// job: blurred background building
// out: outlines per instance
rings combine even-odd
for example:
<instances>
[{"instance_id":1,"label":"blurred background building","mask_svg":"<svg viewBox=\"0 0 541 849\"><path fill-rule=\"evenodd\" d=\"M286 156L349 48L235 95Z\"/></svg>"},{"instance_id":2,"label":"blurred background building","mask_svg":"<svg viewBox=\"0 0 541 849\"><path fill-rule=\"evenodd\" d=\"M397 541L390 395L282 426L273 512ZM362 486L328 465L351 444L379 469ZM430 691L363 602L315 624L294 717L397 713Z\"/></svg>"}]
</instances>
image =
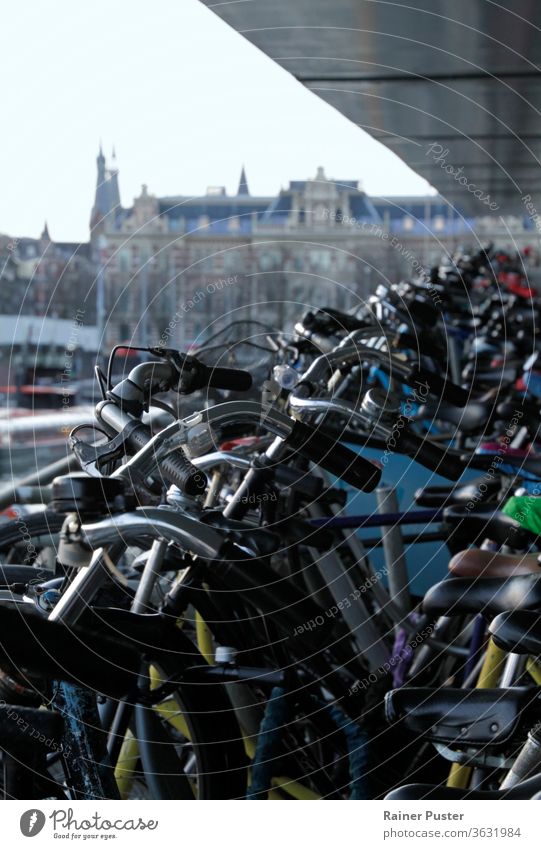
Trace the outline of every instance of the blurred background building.
<instances>
[{"instance_id":1,"label":"blurred background building","mask_svg":"<svg viewBox=\"0 0 541 849\"><path fill-rule=\"evenodd\" d=\"M442 256L476 240L480 231L485 241L496 237L501 245L503 233L494 233L495 219L468 219L437 195L422 197L368 197L357 180L330 180L321 167L313 179L292 181L275 196L253 196L243 168L235 196L228 195L224 187L210 187L204 197L155 197L145 184L129 208L121 205L116 161L109 169L100 149L96 195L91 217L91 252L104 280L107 345L136 338L141 344L156 343L176 314L177 318L170 340L181 347L203 339L223 316L256 318L279 327L289 324L306 304L326 305L347 309L370 294L378 283L417 273L420 266L437 264ZM518 218L507 222L507 242L511 231L514 250L532 243L532 222Z\"/></svg>"},{"instance_id":2,"label":"blurred background building","mask_svg":"<svg viewBox=\"0 0 541 849\"><path fill-rule=\"evenodd\" d=\"M307 304L348 309L370 294L378 283L413 275L463 246L491 240L516 251L534 243L535 227L528 217L468 218L438 195L403 197L368 197L358 180L330 179L321 167L311 180L293 180L275 196L253 196L243 167L235 195L228 195L222 186L209 187L205 196L155 197L145 184L131 206L121 204L119 173L114 152L108 164L101 148L97 158L96 190L90 217L90 237L87 243L68 243L52 240L46 224L40 239L0 237L2 314L27 316L15 339L8 340L12 381L14 363L40 348L40 365L50 377L62 363L66 340L78 312L88 333L84 351L73 366L75 377L87 376L92 346L106 351L114 344L158 344L165 334L168 344L187 347L206 338L224 321L251 317L280 328L292 323ZM7 381L5 356L0 357L0 385ZM51 344L43 345L44 328L50 321Z\"/></svg>"}]
</instances>

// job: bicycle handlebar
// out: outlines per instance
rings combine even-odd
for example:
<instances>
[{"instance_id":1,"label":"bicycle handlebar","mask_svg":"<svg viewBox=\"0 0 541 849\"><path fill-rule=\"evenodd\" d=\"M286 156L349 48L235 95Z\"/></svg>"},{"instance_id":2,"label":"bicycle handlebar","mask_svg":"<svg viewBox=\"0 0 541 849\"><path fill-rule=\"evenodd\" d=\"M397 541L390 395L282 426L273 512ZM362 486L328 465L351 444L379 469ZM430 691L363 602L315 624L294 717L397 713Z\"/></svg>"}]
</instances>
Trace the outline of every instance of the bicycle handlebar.
<instances>
[{"instance_id":1,"label":"bicycle handlebar","mask_svg":"<svg viewBox=\"0 0 541 849\"><path fill-rule=\"evenodd\" d=\"M431 394L456 406L465 407L470 397L468 391L431 371L418 365L409 365L398 358L389 350L385 350L367 345L364 337L369 331L354 331L339 344L328 350L323 346L332 344L332 340L315 340L315 334L305 330L304 335L320 346L323 354L317 357L302 377L299 385L306 381L319 381L330 369L345 364L358 365L364 361L376 363L393 378L417 390L424 385L426 389L423 395ZM302 327L297 324L297 331L301 331ZM418 399L424 402L426 397Z\"/></svg>"},{"instance_id":2,"label":"bicycle handlebar","mask_svg":"<svg viewBox=\"0 0 541 849\"><path fill-rule=\"evenodd\" d=\"M316 398L303 398L293 393L290 397L290 405L295 410L297 415L337 413L351 419L360 419L363 425L370 428L371 435L375 434L383 439L388 450L395 451L411 457L417 462L451 480L457 480L466 468L459 454L447 451L428 439L420 437L409 430L403 417L396 418L393 422L385 422L379 413L375 419L373 414L357 408L350 403L341 399L331 400ZM395 444L390 443L393 438Z\"/></svg>"},{"instance_id":3,"label":"bicycle handlebar","mask_svg":"<svg viewBox=\"0 0 541 849\"><path fill-rule=\"evenodd\" d=\"M188 495L198 495L206 488L207 478L204 472L192 464L180 447L160 458L155 455L156 440L149 427L125 412L113 400L106 400L98 404L96 408L96 418L103 424L117 433L124 433L128 446L137 454L146 448L152 453L143 467L133 462L126 462L113 476L119 473L129 479L133 475L137 477L152 476L155 469L160 469L161 473L172 483ZM152 441L152 449L147 447Z\"/></svg>"},{"instance_id":4,"label":"bicycle handlebar","mask_svg":"<svg viewBox=\"0 0 541 849\"><path fill-rule=\"evenodd\" d=\"M249 390L252 386L253 381L251 373L240 369L236 369L217 367L209 367L197 360L197 367L199 379L194 384L196 388L210 387L220 389L241 392Z\"/></svg>"},{"instance_id":5,"label":"bicycle handlebar","mask_svg":"<svg viewBox=\"0 0 541 849\"><path fill-rule=\"evenodd\" d=\"M447 450L425 438L418 436L405 428L400 431L396 441L400 452L413 459L420 464L450 480L457 481L466 468L459 454Z\"/></svg>"},{"instance_id":6,"label":"bicycle handlebar","mask_svg":"<svg viewBox=\"0 0 541 849\"><path fill-rule=\"evenodd\" d=\"M108 397L127 411L137 416L140 415L153 393L174 390L182 394L189 394L206 387L210 387L242 392L252 388L252 378L251 373L243 370L208 366L201 362L197 358L172 349L155 348L151 351L163 359L157 362L153 361L140 364L131 370L127 378L122 380L107 393Z\"/></svg>"},{"instance_id":7,"label":"bicycle handlebar","mask_svg":"<svg viewBox=\"0 0 541 849\"><path fill-rule=\"evenodd\" d=\"M381 469L365 458L338 442L319 427L313 427L303 422L297 421L293 427L290 435L285 440L286 444L304 456L336 477L341 479L357 489L368 492L372 491L380 481L381 475Z\"/></svg>"},{"instance_id":8,"label":"bicycle handlebar","mask_svg":"<svg viewBox=\"0 0 541 849\"><path fill-rule=\"evenodd\" d=\"M204 472L192 464L180 447L175 452L160 460L158 468L167 479L187 495L194 496L201 494L206 488L208 481ZM143 424L137 424L131 431L128 437L127 442L136 452L147 445L153 437L150 428Z\"/></svg>"},{"instance_id":9,"label":"bicycle handlebar","mask_svg":"<svg viewBox=\"0 0 541 849\"><path fill-rule=\"evenodd\" d=\"M429 393L451 404L461 408L465 407L469 400L469 394L467 390L429 370L419 366L413 366L404 381L413 387L425 384L428 388Z\"/></svg>"}]
</instances>

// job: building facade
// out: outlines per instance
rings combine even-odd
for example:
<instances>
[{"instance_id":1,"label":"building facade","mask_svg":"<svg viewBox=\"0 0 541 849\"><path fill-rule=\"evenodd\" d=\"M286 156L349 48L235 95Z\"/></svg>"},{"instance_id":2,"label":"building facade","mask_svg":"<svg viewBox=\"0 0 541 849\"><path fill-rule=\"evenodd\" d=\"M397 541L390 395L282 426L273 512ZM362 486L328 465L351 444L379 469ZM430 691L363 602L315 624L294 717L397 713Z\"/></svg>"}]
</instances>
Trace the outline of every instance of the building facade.
<instances>
[{"instance_id":1,"label":"building facade","mask_svg":"<svg viewBox=\"0 0 541 849\"><path fill-rule=\"evenodd\" d=\"M91 218L93 255L104 281L107 343L155 344L161 340L182 348L202 341L226 322L248 318L278 328L290 325L308 305L317 305L348 309L367 297L379 283L418 274L421 268L440 262L441 257L463 245L475 244L477 221L465 218L438 195L423 197L368 197L357 181L328 179L321 167L313 179L292 181L275 196L253 196L243 168L235 196L228 195L223 187L209 187L205 196L156 197L144 185L130 207L121 206L116 163L108 170L100 150L96 196ZM532 243L532 231L523 220L512 223L516 248ZM482 240L485 244L491 235L489 222Z\"/></svg>"},{"instance_id":2,"label":"building facade","mask_svg":"<svg viewBox=\"0 0 541 849\"><path fill-rule=\"evenodd\" d=\"M39 240L0 238L4 313L21 313L70 320L83 309L86 324L96 326L101 349L106 351L114 344L169 344L183 348L206 339L228 321L255 320L268 327L289 327L306 307L316 305L347 309L359 304L379 283L412 276L463 246L492 240L516 250L530 244L537 248L537 231L529 220L466 219L437 195L422 197L369 197L357 181L329 179L321 167L312 179L292 181L275 196L252 196L244 168L235 195L228 195L223 187L210 187L204 196L156 197L145 185L129 207L121 204L119 173L114 153L109 166L101 148L97 158L97 181L90 221L90 240L82 244L53 242L46 226Z\"/></svg>"}]
</instances>

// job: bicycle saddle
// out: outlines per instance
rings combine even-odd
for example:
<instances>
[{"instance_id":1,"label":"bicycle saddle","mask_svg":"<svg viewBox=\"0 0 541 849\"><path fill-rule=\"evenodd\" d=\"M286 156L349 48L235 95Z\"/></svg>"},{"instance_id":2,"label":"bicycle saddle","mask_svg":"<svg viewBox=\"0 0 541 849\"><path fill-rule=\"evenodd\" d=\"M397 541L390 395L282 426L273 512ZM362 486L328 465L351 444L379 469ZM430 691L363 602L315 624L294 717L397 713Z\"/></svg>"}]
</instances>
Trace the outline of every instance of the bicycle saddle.
<instances>
[{"instance_id":1,"label":"bicycle saddle","mask_svg":"<svg viewBox=\"0 0 541 849\"><path fill-rule=\"evenodd\" d=\"M516 378L516 368L511 367L503 369L490 367L490 358L487 358L486 364L481 363L473 368L471 364L466 365L463 371L462 376L464 381L469 383L473 381L480 386L484 386L488 388L498 388L498 390L509 387Z\"/></svg>"},{"instance_id":2,"label":"bicycle saddle","mask_svg":"<svg viewBox=\"0 0 541 849\"><path fill-rule=\"evenodd\" d=\"M541 575L541 568L538 563L537 554L508 554L481 549L470 548L455 554L449 564L449 571L453 576L467 578L508 578L515 575L523 575L528 574Z\"/></svg>"},{"instance_id":3,"label":"bicycle saddle","mask_svg":"<svg viewBox=\"0 0 541 849\"><path fill-rule=\"evenodd\" d=\"M532 715L534 723L541 698L541 690L536 687L521 687L501 689L480 689L466 690L458 688L446 688L436 689L404 687L387 692L385 699L386 720L391 724L400 721L409 731L430 741L462 747L468 745L497 748L505 745L514 735L519 727L531 727L528 718Z\"/></svg>"},{"instance_id":4,"label":"bicycle saddle","mask_svg":"<svg viewBox=\"0 0 541 849\"><path fill-rule=\"evenodd\" d=\"M462 455L461 459L465 462L469 462L472 468L479 469L485 469L494 468L494 464L497 457L497 462L501 462L507 466L511 466L516 468L518 473L528 474L536 478L541 478L541 457L537 455L524 456L506 452L505 454L488 452L483 454Z\"/></svg>"},{"instance_id":5,"label":"bicycle saddle","mask_svg":"<svg viewBox=\"0 0 541 849\"><path fill-rule=\"evenodd\" d=\"M463 432L469 434L482 431L486 428L490 418L494 413L494 402L470 400L463 409L444 402L430 403L422 406L419 411L419 415L423 418L432 418L447 422Z\"/></svg>"},{"instance_id":6,"label":"bicycle saddle","mask_svg":"<svg viewBox=\"0 0 541 849\"><path fill-rule=\"evenodd\" d=\"M502 789L487 791L445 787L426 784L412 784L403 786L392 791L384 798L388 800L484 800L531 799L541 791L541 774L532 777L508 789Z\"/></svg>"},{"instance_id":7,"label":"bicycle saddle","mask_svg":"<svg viewBox=\"0 0 541 849\"><path fill-rule=\"evenodd\" d=\"M491 506L478 504L471 507L464 505L451 506L444 509L444 522L450 529L450 536L456 542L462 540L465 546L488 538L502 545L509 545L515 548L524 548L538 540L537 536L521 526L516 520L499 510L495 509Z\"/></svg>"},{"instance_id":8,"label":"bicycle saddle","mask_svg":"<svg viewBox=\"0 0 541 849\"><path fill-rule=\"evenodd\" d=\"M536 656L541 655L541 615L535 611L521 610L499 614L491 623L489 629L494 641L499 647L511 652L519 654L530 654Z\"/></svg>"},{"instance_id":9,"label":"bicycle saddle","mask_svg":"<svg viewBox=\"0 0 541 849\"><path fill-rule=\"evenodd\" d=\"M490 617L512 610L541 610L541 575L518 575L506 579L488 578L448 578L434 585L425 595L422 604L424 612L430 615L456 615L484 613Z\"/></svg>"},{"instance_id":10,"label":"bicycle saddle","mask_svg":"<svg viewBox=\"0 0 541 849\"><path fill-rule=\"evenodd\" d=\"M487 502L498 495L501 487L501 478L496 476L487 480L484 476L470 481L466 484L455 486L430 486L421 488L416 491L414 497L416 504L426 508L438 508L444 506L465 505L476 496L483 503ZM486 483L486 490L481 493L478 485Z\"/></svg>"}]
</instances>

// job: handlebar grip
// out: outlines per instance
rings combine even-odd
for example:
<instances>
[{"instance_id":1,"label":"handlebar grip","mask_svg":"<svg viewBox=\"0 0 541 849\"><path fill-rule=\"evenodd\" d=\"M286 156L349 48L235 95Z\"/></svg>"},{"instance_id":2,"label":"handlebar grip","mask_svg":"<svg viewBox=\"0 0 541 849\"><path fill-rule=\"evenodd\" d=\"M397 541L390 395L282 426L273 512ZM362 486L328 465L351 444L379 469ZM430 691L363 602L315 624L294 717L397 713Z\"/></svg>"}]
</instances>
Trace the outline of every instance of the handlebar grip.
<instances>
[{"instance_id":1,"label":"handlebar grip","mask_svg":"<svg viewBox=\"0 0 541 849\"><path fill-rule=\"evenodd\" d=\"M357 489L368 492L372 491L378 484L381 477L381 469L368 460L348 448L328 435L320 428L316 428L297 420L290 434L285 441L287 445L326 470L336 477L341 479Z\"/></svg>"},{"instance_id":2,"label":"handlebar grip","mask_svg":"<svg viewBox=\"0 0 541 849\"><path fill-rule=\"evenodd\" d=\"M164 476L177 486L182 492L193 496L201 494L205 491L208 481L207 476L190 462L181 449L179 449L160 463L160 468L163 472Z\"/></svg>"},{"instance_id":3,"label":"handlebar grip","mask_svg":"<svg viewBox=\"0 0 541 849\"><path fill-rule=\"evenodd\" d=\"M240 392L249 390L252 386L253 380L250 372L239 369L234 369L218 367L200 366L204 371L204 385L209 387Z\"/></svg>"},{"instance_id":4,"label":"handlebar grip","mask_svg":"<svg viewBox=\"0 0 541 849\"><path fill-rule=\"evenodd\" d=\"M451 404L461 408L465 407L469 400L469 392L463 388L422 367L415 366L411 370L407 379L408 385L415 387L415 385L423 385L428 386L428 392L433 395Z\"/></svg>"},{"instance_id":5,"label":"handlebar grip","mask_svg":"<svg viewBox=\"0 0 541 849\"><path fill-rule=\"evenodd\" d=\"M455 481L459 479L465 468L459 455L448 451L436 444L405 429L400 430L396 439L397 443L397 451L410 457L425 467L450 480Z\"/></svg>"},{"instance_id":6,"label":"handlebar grip","mask_svg":"<svg viewBox=\"0 0 541 849\"><path fill-rule=\"evenodd\" d=\"M184 454L181 448L158 463L160 470L165 478L178 487L183 492L188 495L193 496L200 494L205 490L208 482L205 474L191 463ZM138 451L148 443L152 435L150 428L142 423L133 429L128 438L128 442L132 448Z\"/></svg>"}]
</instances>

